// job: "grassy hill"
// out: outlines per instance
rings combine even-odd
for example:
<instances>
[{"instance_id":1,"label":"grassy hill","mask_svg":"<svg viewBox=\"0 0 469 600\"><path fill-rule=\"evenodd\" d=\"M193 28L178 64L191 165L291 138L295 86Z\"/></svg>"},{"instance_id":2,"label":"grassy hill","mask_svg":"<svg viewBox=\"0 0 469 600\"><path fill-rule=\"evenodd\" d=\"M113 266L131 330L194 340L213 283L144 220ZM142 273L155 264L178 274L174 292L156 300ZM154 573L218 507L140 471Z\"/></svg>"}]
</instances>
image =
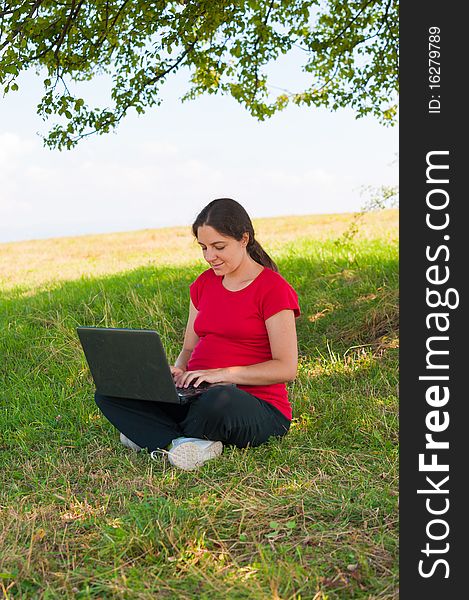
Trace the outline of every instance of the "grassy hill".
<instances>
[{"instance_id":1,"label":"grassy hill","mask_svg":"<svg viewBox=\"0 0 469 600\"><path fill-rule=\"evenodd\" d=\"M94 406L92 382L74 328L80 324L158 329L171 360L178 355L187 316L188 285L205 267L188 227L0 244L0 467L0 588L5 598L202 598L309 600L397 598L397 505L398 435L397 431L398 275L397 210L369 213L357 221L353 215L328 215L255 220L256 235L299 295L302 314L297 323L300 357L298 378L288 386L295 417L289 434L256 449L226 449L222 457L193 472L177 471L165 462L153 462L147 454L134 454L118 444L118 435Z\"/></svg>"}]
</instances>

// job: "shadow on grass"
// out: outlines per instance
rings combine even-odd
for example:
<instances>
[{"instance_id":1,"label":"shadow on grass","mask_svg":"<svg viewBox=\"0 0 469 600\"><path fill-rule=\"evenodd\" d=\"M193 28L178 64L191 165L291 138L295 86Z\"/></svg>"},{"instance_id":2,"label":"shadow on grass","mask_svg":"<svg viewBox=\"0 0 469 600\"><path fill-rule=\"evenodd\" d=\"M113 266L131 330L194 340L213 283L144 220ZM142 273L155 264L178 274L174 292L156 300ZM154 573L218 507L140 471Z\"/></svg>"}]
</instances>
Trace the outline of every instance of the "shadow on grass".
<instances>
[{"instance_id":1,"label":"shadow on grass","mask_svg":"<svg viewBox=\"0 0 469 600\"><path fill-rule=\"evenodd\" d=\"M21 331L36 327L47 330L61 324L69 329L79 325L96 325L146 328L153 327L168 335L170 343L181 343L187 316L189 300L189 285L203 270L200 266L182 267L155 267L151 266L98 278L85 278L61 283L44 291L20 293L13 291L3 294L0 298L3 316L13 333L4 338L21 337ZM312 351L329 352L329 342L335 344L337 351L344 352L351 347L376 344L379 337L396 335L398 326L398 259L373 262L372 258L351 267L347 258L319 261L308 258L291 257L278 262L281 274L289 281L298 293L302 315L296 320L300 354L306 355Z\"/></svg>"},{"instance_id":2,"label":"shadow on grass","mask_svg":"<svg viewBox=\"0 0 469 600\"><path fill-rule=\"evenodd\" d=\"M8 399L13 412L31 418L37 396L42 398L42 419L65 418L76 405L76 420L90 421L90 410L96 410L93 403L76 402L82 397L91 393L92 383L75 330L78 325L154 329L159 332L170 361L174 361L180 350L187 317L189 298L188 287L201 271L200 264L189 267L145 267L105 277L87 278L61 283L52 288L27 295L12 292L0 301L2 308L0 319L5 320L0 344L5 359L0 367L0 374L4 380L4 397ZM294 256L279 262L280 271L298 292L302 314L297 321L300 366L298 379L290 386L294 415L314 410L323 417L315 428L321 426L329 444L342 434L342 443L360 442L360 433L369 429L363 425L363 413L370 410L377 419L382 417L382 410L369 400L380 394L396 394L396 352L388 353L387 343L397 338L397 260L376 259L371 255L365 255L352 265L346 256L323 261ZM46 406L52 408L48 416Z\"/></svg>"}]
</instances>

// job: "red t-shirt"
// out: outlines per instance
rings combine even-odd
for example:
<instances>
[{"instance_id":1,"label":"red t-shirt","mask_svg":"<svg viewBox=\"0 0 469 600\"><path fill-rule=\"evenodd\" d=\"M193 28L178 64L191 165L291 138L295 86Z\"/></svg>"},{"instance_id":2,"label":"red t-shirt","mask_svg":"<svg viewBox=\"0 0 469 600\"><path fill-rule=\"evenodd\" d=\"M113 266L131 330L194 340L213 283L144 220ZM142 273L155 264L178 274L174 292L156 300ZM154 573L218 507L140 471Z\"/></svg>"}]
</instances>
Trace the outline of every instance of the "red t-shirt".
<instances>
[{"instance_id":1,"label":"red t-shirt","mask_svg":"<svg viewBox=\"0 0 469 600\"><path fill-rule=\"evenodd\" d=\"M194 323L194 328L199 340L192 353L187 366L188 370L208 369L250 365L265 362L272 359L271 351L265 322L268 318L285 309L292 309L297 318L300 313L297 294L287 281L279 274L266 267L247 287L237 291L230 291L223 286L222 277L216 275L211 268L204 272L190 285L190 296L198 313ZM266 385L238 385L238 388L272 404L291 420L292 414L285 383Z\"/></svg>"}]
</instances>

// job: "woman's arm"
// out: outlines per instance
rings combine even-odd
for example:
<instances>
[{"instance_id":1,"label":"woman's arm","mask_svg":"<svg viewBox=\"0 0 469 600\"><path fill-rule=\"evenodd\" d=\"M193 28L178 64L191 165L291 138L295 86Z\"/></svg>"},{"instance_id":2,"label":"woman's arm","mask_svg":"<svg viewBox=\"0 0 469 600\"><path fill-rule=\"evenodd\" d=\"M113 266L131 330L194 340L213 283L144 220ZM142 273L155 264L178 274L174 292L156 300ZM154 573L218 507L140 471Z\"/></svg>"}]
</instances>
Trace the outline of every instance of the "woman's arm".
<instances>
[{"instance_id":1,"label":"woman's arm","mask_svg":"<svg viewBox=\"0 0 469 600\"><path fill-rule=\"evenodd\" d=\"M272 355L272 360L252 365L230 367L226 369L228 376L227 382L243 385L265 385L277 383L283 383L295 379L297 372L298 356L297 339L294 312L288 309L279 312L265 321Z\"/></svg>"},{"instance_id":2,"label":"woman's arm","mask_svg":"<svg viewBox=\"0 0 469 600\"><path fill-rule=\"evenodd\" d=\"M187 364L194 348L199 340L199 338L194 330L194 322L198 312L190 299L189 313L188 320L184 336L183 347L178 357L175 362L174 367L171 367L173 375L179 376L182 372L186 371ZM176 368L180 372L176 373Z\"/></svg>"},{"instance_id":3,"label":"woman's arm","mask_svg":"<svg viewBox=\"0 0 469 600\"><path fill-rule=\"evenodd\" d=\"M261 363L245 366L234 366L225 368L191 371L182 375L178 385L187 385L191 383L196 386L203 381L211 383L232 383L242 385L266 385L291 381L296 377L298 358L297 340L294 314L293 310L287 309L279 312L265 321L272 355L272 360Z\"/></svg>"}]
</instances>

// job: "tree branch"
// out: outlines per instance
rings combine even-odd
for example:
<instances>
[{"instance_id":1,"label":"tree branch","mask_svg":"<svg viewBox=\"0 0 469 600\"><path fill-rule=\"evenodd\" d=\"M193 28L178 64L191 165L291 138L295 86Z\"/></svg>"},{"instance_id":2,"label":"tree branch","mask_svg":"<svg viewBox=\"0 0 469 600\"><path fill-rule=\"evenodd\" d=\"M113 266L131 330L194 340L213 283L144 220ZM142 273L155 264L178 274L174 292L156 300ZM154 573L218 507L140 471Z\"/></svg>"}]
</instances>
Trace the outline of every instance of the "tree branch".
<instances>
[{"instance_id":1,"label":"tree branch","mask_svg":"<svg viewBox=\"0 0 469 600\"><path fill-rule=\"evenodd\" d=\"M372 3L376 2L376 0L368 0L362 7L355 15L352 20L348 22L345 26L333 39L323 43L321 49L327 48L333 46L338 39L342 37L345 32L349 29L358 18L363 11Z\"/></svg>"},{"instance_id":2,"label":"tree branch","mask_svg":"<svg viewBox=\"0 0 469 600\"><path fill-rule=\"evenodd\" d=\"M17 28L13 30L12 34L6 39L4 43L0 45L0 51L4 49L7 45L11 43L18 34L22 32L23 26L27 21L29 19L33 16L35 12L43 2L45 0L36 0L33 5L29 14L24 20Z\"/></svg>"},{"instance_id":3,"label":"tree branch","mask_svg":"<svg viewBox=\"0 0 469 600\"><path fill-rule=\"evenodd\" d=\"M75 0L72 0L71 8L66 22L58 39L56 43L56 48L54 52L55 57L57 62L57 67L59 67L59 52L64 40L67 33L70 28L72 21L72 19L76 19L85 0L81 0L75 10Z\"/></svg>"},{"instance_id":4,"label":"tree branch","mask_svg":"<svg viewBox=\"0 0 469 600\"><path fill-rule=\"evenodd\" d=\"M146 81L144 85L139 88L128 102L124 103L115 119L113 119L113 124L117 125L126 114L129 108L133 107L135 100L146 87L153 85L159 80L164 77L180 65L181 63L187 55L193 48L197 42L196 39L181 55L172 65L156 76ZM82 139L98 132L95 128L94 130L82 133L70 139L74 145L75 144ZM110 124L109 120L106 124Z\"/></svg>"},{"instance_id":5,"label":"tree branch","mask_svg":"<svg viewBox=\"0 0 469 600\"><path fill-rule=\"evenodd\" d=\"M255 71L254 73L255 77L254 88L251 100L250 101L251 105L254 101L257 93L258 83L258 67L257 50L260 40L260 34L259 34L254 45L254 50L253 54L255 58ZM263 22L263 26L266 26L272 9L274 4L275 0L271 0L269 7L267 11L266 16Z\"/></svg>"},{"instance_id":6,"label":"tree branch","mask_svg":"<svg viewBox=\"0 0 469 600\"><path fill-rule=\"evenodd\" d=\"M124 0L124 1L118 10L111 23L108 28L108 14L106 11L106 22L105 31L101 37L93 44L97 48L101 44L106 37L110 29L114 27L120 15L125 7L129 2L129 0ZM108 3L106 5L108 8Z\"/></svg>"}]
</instances>

